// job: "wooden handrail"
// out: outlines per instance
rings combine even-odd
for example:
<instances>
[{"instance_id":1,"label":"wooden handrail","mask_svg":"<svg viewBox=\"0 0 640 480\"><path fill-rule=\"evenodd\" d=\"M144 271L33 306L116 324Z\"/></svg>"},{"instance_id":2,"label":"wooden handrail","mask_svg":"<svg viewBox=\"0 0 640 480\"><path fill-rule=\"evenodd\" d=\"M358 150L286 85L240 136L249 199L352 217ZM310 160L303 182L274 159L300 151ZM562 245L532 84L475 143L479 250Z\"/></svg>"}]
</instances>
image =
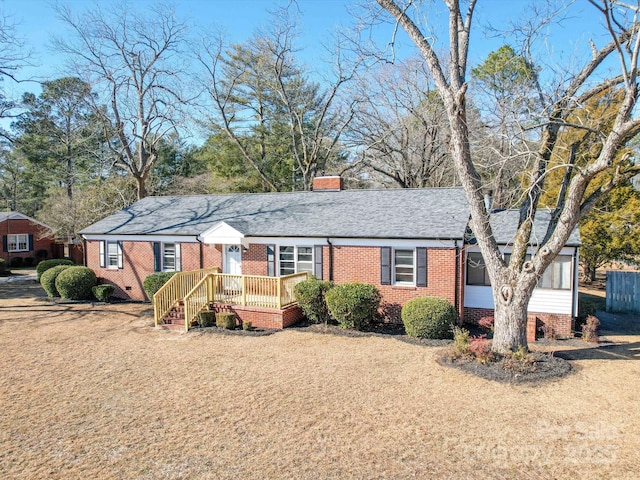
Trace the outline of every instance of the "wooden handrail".
<instances>
[{"instance_id":1,"label":"wooden handrail","mask_svg":"<svg viewBox=\"0 0 640 480\"><path fill-rule=\"evenodd\" d=\"M166 285L166 296L175 295L176 300L169 306L167 301L162 307L158 306L164 297L158 296L159 290L154 297L154 306L156 313L156 326L180 299L184 301L185 330L188 330L190 325L200 312L207 308L210 303L225 303L246 306L273 308L279 309L295 303L294 286L308 277L308 273L301 273L278 277L250 275L219 274L219 269L211 269L216 271L197 270L197 275L192 276L190 282L200 276L198 280L194 282L188 292L184 290L188 282L179 280L171 285ZM157 316L161 308L167 310L161 316ZM177 294L185 291L184 295Z\"/></svg>"},{"instance_id":2,"label":"wooden handrail","mask_svg":"<svg viewBox=\"0 0 640 480\"><path fill-rule=\"evenodd\" d=\"M153 296L155 326L157 326L162 320L184 297L198 282L208 274L220 272L220 268L216 267L213 268L182 272L178 272L171 277Z\"/></svg>"}]
</instances>

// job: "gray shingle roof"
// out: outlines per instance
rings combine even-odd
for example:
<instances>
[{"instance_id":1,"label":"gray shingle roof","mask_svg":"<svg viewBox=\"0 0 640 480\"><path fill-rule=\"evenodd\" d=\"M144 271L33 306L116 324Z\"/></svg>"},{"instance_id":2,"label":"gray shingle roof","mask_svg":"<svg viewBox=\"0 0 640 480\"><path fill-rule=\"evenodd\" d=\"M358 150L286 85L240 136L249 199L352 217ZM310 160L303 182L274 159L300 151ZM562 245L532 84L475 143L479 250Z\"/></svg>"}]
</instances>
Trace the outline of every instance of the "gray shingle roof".
<instances>
[{"instance_id":1,"label":"gray shingle roof","mask_svg":"<svg viewBox=\"0 0 640 480\"><path fill-rule=\"evenodd\" d=\"M493 212L490 217L490 223L497 243L503 245L513 244L514 238L518 224L519 218L519 210L514 209ZM551 216L551 210L541 209L536 212L530 243L531 245L536 246L540 244L545 236ZM565 246L573 247L581 245L580 235L577 226L572 232Z\"/></svg>"},{"instance_id":2,"label":"gray shingle roof","mask_svg":"<svg viewBox=\"0 0 640 480\"><path fill-rule=\"evenodd\" d=\"M462 239L469 217L469 211L463 190L459 188L427 189L354 190L253 194L148 197L82 230L81 234L146 235L198 235L220 222L225 222L248 237L254 236L275 237L330 237L353 238Z\"/></svg>"}]
</instances>

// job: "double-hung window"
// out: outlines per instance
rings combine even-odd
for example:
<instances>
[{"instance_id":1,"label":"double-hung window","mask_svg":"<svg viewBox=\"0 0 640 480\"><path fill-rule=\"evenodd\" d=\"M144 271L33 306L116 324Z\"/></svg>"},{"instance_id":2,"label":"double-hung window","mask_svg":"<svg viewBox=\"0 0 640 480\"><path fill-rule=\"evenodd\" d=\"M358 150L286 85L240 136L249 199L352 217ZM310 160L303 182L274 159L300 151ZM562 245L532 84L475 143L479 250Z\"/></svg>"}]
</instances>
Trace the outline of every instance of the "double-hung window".
<instances>
[{"instance_id":1,"label":"double-hung window","mask_svg":"<svg viewBox=\"0 0 640 480\"><path fill-rule=\"evenodd\" d=\"M29 234L9 234L7 237L8 252L18 252L29 251Z\"/></svg>"},{"instance_id":2,"label":"double-hung window","mask_svg":"<svg viewBox=\"0 0 640 480\"><path fill-rule=\"evenodd\" d=\"M394 249L394 283L400 285L414 285L415 283L414 275L415 269L415 251L412 249Z\"/></svg>"},{"instance_id":3,"label":"double-hung window","mask_svg":"<svg viewBox=\"0 0 640 480\"><path fill-rule=\"evenodd\" d=\"M177 271L181 271L181 247L180 243L168 242L167 243L161 242L153 242L154 260L154 271L161 271L170 272Z\"/></svg>"},{"instance_id":4,"label":"double-hung window","mask_svg":"<svg viewBox=\"0 0 640 480\"><path fill-rule=\"evenodd\" d=\"M100 241L99 245L100 249L99 255L100 257L100 267L104 268L119 269L123 269L123 263L122 244L118 241Z\"/></svg>"},{"instance_id":5,"label":"double-hung window","mask_svg":"<svg viewBox=\"0 0 640 480\"><path fill-rule=\"evenodd\" d=\"M480 252L469 252L467 255L467 285L490 286L490 281L484 260Z\"/></svg>"},{"instance_id":6,"label":"double-hung window","mask_svg":"<svg viewBox=\"0 0 640 480\"><path fill-rule=\"evenodd\" d=\"M176 243L163 243L162 258L163 271L176 271Z\"/></svg>"},{"instance_id":7,"label":"double-hung window","mask_svg":"<svg viewBox=\"0 0 640 480\"><path fill-rule=\"evenodd\" d=\"M427 287L427 247L405 248L380 247L380 281L381 285L414 286L421 287Z\"/></svg>"},{"instance_id":8,"label":"double-hung window","mask_svg":"<svg viewBox=\"0 0 640 480\"><path fill-rule=\"evenodd\" d=\"M558 255L547 268L538 282L538 288L567 290L571 289L572 267L572 257L569 255Z\"/></svg>"},{"instance_id":9,"label":"double-hung window","mask_svg":"<svg viewBox=\"0 0 640 480\"><path fill-rule=\"evenodd\" d=\"M306 272L313 273L313 246L279 246L279 255L280 275L283 276L297 273Z\"/></svg>"}]
</instances>

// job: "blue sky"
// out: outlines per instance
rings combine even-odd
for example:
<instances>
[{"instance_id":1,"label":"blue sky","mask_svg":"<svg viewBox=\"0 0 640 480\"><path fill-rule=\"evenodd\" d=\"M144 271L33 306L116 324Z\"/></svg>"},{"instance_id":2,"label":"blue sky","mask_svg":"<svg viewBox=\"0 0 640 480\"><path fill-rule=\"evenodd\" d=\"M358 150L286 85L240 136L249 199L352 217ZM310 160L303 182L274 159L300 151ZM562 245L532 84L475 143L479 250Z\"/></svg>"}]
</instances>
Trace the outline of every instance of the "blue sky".
<instances>
[{"instance_id":1,"label":"blue sky","mask_svg":"<svg viewBox=\"0 0 640 480\"><path fill-rule=\"evenodd\" d=\"M23 70L18 76L23 79L30 78L57 78L64 75L64 60L48 47L52 34L64 34L65 29L54 13L50 0L2 0L0 8L18 23L17 32L34 54L32 60L34 66ZM271 0L175 0L178 16L201 26L217 25L226 31L231 41L242 41L250 37L254 30L269 21L269 11L284 3ZM299 45L302 49L301 59L310 65L318 65L320 58L327 55L318 45L318 41L330 42L335 30L343 30L355 21L348 11L355 9L360 0L297 0L301 11L300 24L302 34ZM587 39L594 36L597 30L598 20L585 0L579 0L571 10L575 18L570 24L554 26L551 48L555 53L563 50L568 57L578 50L583 56L589 53ZM517 20L522 14L522 10L528 2L521 0L479 0L474 19L478 26L485 25L490 16L494 25L505 26L511 20ZM500 47L505 42L503 38L488 38L479 30L473 35L470 56L471 65L481 62L489 52ZM25 82L17 85L5 80L3 86L8 94L19 95L24 91L40 92L36 82ZM68 0L64 2L77 12L94 5L93 0ZM149 0L128 0L135 8L142 9L153 2ZM376 31L376 38L381 42L388 41L390 29ZM431 16L428 21L447 26L443 17ZM99 4L114 3L110 0L100 0ZM404 53L413 49L406 48Z\"/></svg>"}]
</instances>

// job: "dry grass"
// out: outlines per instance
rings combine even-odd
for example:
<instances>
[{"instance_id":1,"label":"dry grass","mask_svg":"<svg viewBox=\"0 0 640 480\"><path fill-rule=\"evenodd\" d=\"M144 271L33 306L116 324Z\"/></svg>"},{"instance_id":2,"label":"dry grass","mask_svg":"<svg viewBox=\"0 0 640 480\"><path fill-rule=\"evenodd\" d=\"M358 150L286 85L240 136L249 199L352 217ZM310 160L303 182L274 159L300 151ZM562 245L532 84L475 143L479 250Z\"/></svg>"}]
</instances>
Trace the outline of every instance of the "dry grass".
<instances>
[{"instance_id":1,"label":"dry grass","mask_svg":"<svg viewBox=\"0 0 640 480\"><path fill-rule=\"evenodd\" d=\"M35 287L21 289L22 297L8 300L8 286L0 287L0 477L45 479L98 478L141 479L394 478L544 479L571 478L636 478L640 469L640 419L637 408L640 389L639 337L618 338L629 343L608 349L573 351L576 374L542 385L513 386L491 382L435 363L439 348L408 344L388 337L352 338L289 330L263 337L227 336L197 332L182 334L152 329L149 305L136 304L55 304L33 297ZM556 349L575 348L558 343Z\"/></svg>"}]
</instances>

